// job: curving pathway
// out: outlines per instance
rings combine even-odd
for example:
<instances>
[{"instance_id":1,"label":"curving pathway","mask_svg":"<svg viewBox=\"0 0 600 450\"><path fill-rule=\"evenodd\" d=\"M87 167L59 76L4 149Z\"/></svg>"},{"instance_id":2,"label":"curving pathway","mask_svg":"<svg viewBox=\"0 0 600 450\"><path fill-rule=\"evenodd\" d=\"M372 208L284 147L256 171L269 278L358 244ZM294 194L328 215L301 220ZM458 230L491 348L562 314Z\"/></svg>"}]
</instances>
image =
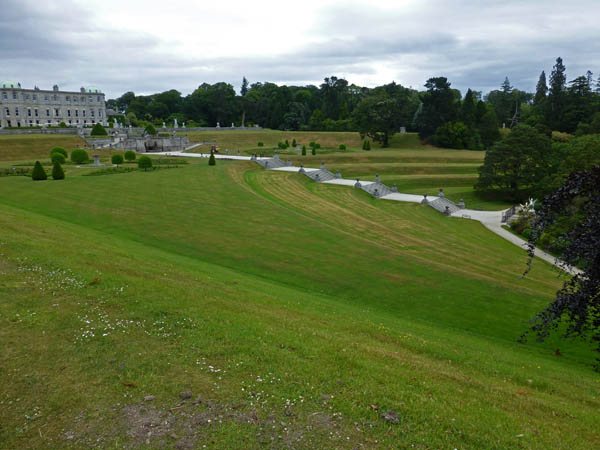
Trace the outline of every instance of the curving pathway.
<instances>
[{"instance_id":1,"label":"curving pathway","mask_svg":"<svg viewBox=\"0 0 600 450\"><path fill-rule=\"evenodd\" d=\"M466 209L460 209L450 214L450 217L474 220L481 222L486 228L515 245L519 246L525 251L527 247L527 242L514 234L503 228L502 215L507 210L493 211L485 211ZM386 200L415 203L422 203L424 197L420 195L393 192L377 198ZM215 159L254 161L274 161L279 163L283 163L278 156L273 158L269 157L262 157L254 158L246 156L241 156L222 154L215 154ZM270 168L267 170L272 170L286 172L299 172L303 169L304 174L308 176L312 172L317 172L324 169L324 165L321 169L287 165L280 167ZM536 248L534 252L535 256L559 268L564 269L558 265L558 260L553 256L540 249ZM178 156L208 158L210 154L201 153L173 152L152 153L155 154L173 156ZM348 179L338 178L319 182L326 184L342 185L354 187L357 181ZM577 274L582 272L579 269L569 266L565 271L571 274ZM363 186L368 186L376 183L373 181L361 181L359 183ZM430 201L435 201L436 197Z\"/></svg>"}]
</instances>

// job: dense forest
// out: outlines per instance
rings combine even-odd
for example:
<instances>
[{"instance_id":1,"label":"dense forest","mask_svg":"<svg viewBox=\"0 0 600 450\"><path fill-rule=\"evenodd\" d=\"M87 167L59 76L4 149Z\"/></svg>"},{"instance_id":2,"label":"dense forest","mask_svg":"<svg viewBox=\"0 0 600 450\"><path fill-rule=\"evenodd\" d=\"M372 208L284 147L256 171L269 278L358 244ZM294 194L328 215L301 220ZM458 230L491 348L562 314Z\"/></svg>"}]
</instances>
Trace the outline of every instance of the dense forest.
<instances>
[{"instance_id":1,"label":"dense forest","mask_svg":"<svg viewBox=\"0 0 600 450\"><path fill-rule=\"evenodd\" d=\"M223 126L252 126L257 124L265 128L289 130L342 131L359 131L385 146L390 136L404 126L409 131L418 131L421 137L429 143L443 147L475 149L488 148L501 137L500 129L526 124L547 134L550 130L581 135L600 132L600 76L596 81L590 71L568 81L562 58L558 58L548 80L542 70L535 92L527 92L514 88L507 77L498 88L486 94L470 89L463 95L444 77L429 78L421 91L404 87L394 82L373 88L355 86L344 79L333 76L326 78L320 86L281 86L269 82L249 84L244 77L239 95L229 83L203 84L185 98L175 89L151 95L137 96L131 91L107 102L107 106L118 112L124 123L138 125L172 123L175 118L188 126L215 126L218 122Z\"/></svg>"}]
</instances>

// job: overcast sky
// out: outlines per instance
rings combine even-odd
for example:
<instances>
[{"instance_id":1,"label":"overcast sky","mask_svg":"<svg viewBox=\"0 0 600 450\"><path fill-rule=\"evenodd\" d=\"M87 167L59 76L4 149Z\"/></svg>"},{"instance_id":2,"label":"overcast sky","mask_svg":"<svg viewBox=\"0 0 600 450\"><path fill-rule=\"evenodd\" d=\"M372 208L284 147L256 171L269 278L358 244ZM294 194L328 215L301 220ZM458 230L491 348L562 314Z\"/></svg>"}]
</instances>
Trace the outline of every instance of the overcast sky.
<instances>
[{"instance_id":1,"label":"overcast sky","mask_svg":"<svg viewBox=\"0 0 600 450\"><path fill-rule=\"evenodd\" d=\"M20 81L24 87L48 89L57 83L62 89L77 90L82 86L96 85L111 98L130 90L138 94L149 94L174 88L186 95L203 82L227 81L238 88L244 75L250 82L267 81L291 85L320 84L324 77L334 75L361 86L375 86L393 81L420 89L428 77L446 76L453 86L465 91L468 87L486 92L499 86L506 75L515 87L532 91L542 69L550 72L557 56L563 57L569 80L590 70L597 76L600 72L600 0L581 0L574 2L547 0L388 0L350 1L309 0L298 1L236 0L96 0L0 0L0 80Z\"/></svg>"}]
</instances>

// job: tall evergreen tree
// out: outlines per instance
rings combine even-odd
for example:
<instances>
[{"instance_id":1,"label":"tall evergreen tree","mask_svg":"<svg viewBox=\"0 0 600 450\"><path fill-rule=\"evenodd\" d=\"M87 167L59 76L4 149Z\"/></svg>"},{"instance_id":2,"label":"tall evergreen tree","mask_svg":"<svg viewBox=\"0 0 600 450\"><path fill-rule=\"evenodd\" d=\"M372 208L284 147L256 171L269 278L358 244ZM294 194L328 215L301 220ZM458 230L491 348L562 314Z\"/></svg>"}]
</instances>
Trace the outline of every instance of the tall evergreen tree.
<instances>
[{"instance_id":1,"label":"tall evergreen tree","mask_svg":"<svg viewBox=\"0 0 600 450\"><path fill-rule=\"evenodd\" d=\"M248 91L248 80L247 80L244 75L242 82L240 93L242 97L246 95Z\"/></svg>"},{"instance_id":2,"label":"tall evergreen tree","mask_svg":"<svg viewBox=\"0 0 600 450\"><path fill-rule=\"evenodd\" d=\"M432 136L435 132L437 128L447 122L455 121L457 114L456 99L454 91L450 87L451 85L445 77L437 77L428 79L425 85L427 91L423 97L423 108L418 121L420 128L419 133L422 139Z\"/></svg>"},{"instance_id":3,"label":"tall evergreen tree","mask_svg":"<svg viewBox=\"0 0 600 450\"><path fill-rule=\"evenodd\" d=\"M552 71L550 77L547 116L547 123L553 130L564 131L563 119L566 105L566 70L561 57L558 57Z\"/></svg>"},{"instance_id":4,"label":"tall evergreen tree","mask_svg":"<svg viewBox=\"0 0 600 450\"><path fill-rule=\"evenodd\" d=\"M467 127L471 128L475 126L477 121L476 114L476 106L473 93L469 88L462 103L460 117L462 121Z\"/></svg>"},{"instance_id":5,"label":"tall evergreen tree","mask_svg":"<svg viewBox=\"0 0 600 450\"><path fill-rule=\"evenodd\" d=\"M547 97L548 90L546 78L545 71L542 71L539 78L538 82L536 86L536 91L534 99L534 105L542 105Z\"/></svg>"}]
</instances>

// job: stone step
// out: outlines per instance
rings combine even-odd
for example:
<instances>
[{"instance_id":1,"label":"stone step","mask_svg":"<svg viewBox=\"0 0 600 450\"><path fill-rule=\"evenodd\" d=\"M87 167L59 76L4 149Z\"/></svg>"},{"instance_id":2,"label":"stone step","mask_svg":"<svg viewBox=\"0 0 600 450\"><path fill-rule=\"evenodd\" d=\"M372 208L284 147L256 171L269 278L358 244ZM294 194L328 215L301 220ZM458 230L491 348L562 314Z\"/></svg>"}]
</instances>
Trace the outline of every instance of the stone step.
<instances>
[{"instance_id":1,"label":"stone step","mask_svg":"<svg viewBox=\"0 0 600 450\"><path fill-rule=\"evenodd\" d=\"M367 185L361 183L361 189L367 192L375 198L379 198L392 193L394 191L390 188L384 184L378 181L372 183Z\"/></svg>"},{"instance_id":2,"label":"stone step","mask_svg":"<svg viewBox=\"0 0 600 450\"><path fill-rule=\"evenodd\" d=\"M305 172L305 175L317 182L321 182L328 181L336 179L336 176L332 173L330 172L326 169L320 168L322 169L310 171Z\"/></svg>"},{"instance_id":3,"label":"stone step","mask_svg":"<svg viewBox=\"0 0 600 450\"><path fill-rule=\"evenodd\" d=\"M428 205L440 212L449 215L461 210L461 208L453 202L444 197L437 197L433 200L429 201Z\"/></svg>"}]
</instances>

